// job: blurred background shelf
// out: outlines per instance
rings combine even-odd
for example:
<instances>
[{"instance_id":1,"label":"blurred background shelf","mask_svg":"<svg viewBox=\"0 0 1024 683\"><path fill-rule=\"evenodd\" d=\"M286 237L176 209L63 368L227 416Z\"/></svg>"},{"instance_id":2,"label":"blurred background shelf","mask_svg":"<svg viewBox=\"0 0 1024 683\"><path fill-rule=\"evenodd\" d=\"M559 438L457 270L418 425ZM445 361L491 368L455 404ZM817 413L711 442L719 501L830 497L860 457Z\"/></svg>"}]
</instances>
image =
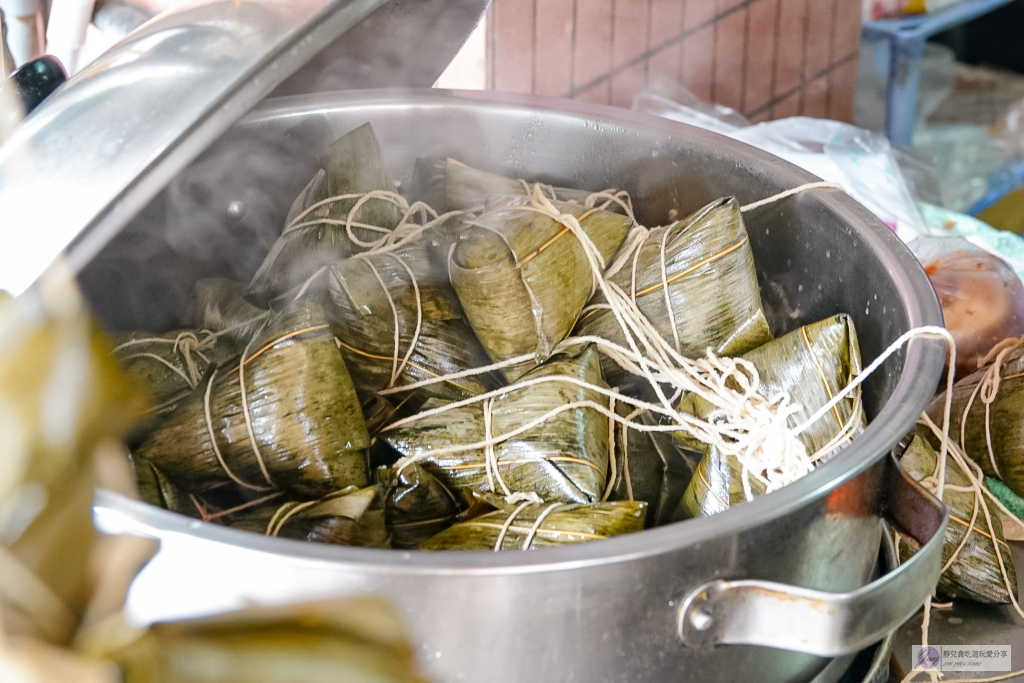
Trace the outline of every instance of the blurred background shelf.
<instances>
[{"instance_id":1,"label":"blurred background shelf","mask_svg":"<svg viewBox=\"0 0 1024 683\"><path fill-rule=\"evenodd\" d=\"M890 140L897 145L911 145L915 118L920 73L919 64L928 38L946 30L973 20L1009 4L1014 0L963 0L939 12L897 19L864 21L862 28L862 39L869 44L887 40L890 48L889 72L885 131Z\"/></svg>"}]
</instances>

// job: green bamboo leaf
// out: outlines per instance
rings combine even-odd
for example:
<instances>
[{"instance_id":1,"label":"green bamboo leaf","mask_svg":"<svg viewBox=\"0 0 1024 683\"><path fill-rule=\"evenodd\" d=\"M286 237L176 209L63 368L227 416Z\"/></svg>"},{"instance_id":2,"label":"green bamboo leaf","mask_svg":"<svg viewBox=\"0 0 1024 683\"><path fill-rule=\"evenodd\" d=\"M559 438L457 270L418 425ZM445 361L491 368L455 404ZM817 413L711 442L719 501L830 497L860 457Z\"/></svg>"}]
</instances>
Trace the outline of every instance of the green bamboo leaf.
<instances>
[{"instance_id":1,"label":"green bamboo leaf","mask_svg":"<svg viewBox=\"0 0 1024 683\"><path fill-rule=\"evenodd\" d=\"M643 530L647 504L638 500L585 504L530 504L511 510L498 510L465 522L458 523L421 545L422 550L525 550L545 546L554 546L588 542Z\"/></svg>"},{"instance_id":2,"label":"green bamboo leaf","mask_svg":"<svg viewBox=\"0 0 1024 683\"><path fill-rule=\"evenodd\" d=\"M417 463L406 463L400 461L393 467L380 467L377 472L378 482L385 492L385 522L392 539L392 547L399 549L416 549L424 541L434 536L455 522L459 514L470 505L461 490L451 491Z\"/></svg>"},{"instance_id":3,"label":"green bamboo leaf","mask_svg":"<svg viewBox=\"0 0 1024 683\"><path fill-rule=\"evenodd\" d=\"M624 424L616 424L616 466L615 483L610 500L639 500L647 503L646 527L650 528L668 523L679 504L697 466L700 455L684 450L677 445L670 433L641 431ZM645 409L631 416L631 420L643 425L654 426L659 422ZM618 403L615 411L624 417L629 417L635 411L628 404Z\"/></svg>"},{"instance_id":4,"label":"green bamboo leaf","mask_svg":"<svg viewBox=\"0 0 1024 683\"><path fill-rule=\"evenodd\" d=\"M536 492L543 500L588 503L600 500L606 486L609 461L609 419L592 408L580 407L560 413L523 433L494 446L498 473L511 491ZM463 451L438 455L432 453L438 449L482 442L485 436L484 407L478 402L421 418L395 428L387 428L377 436L402 455L414 458L451 490L465 487L476 491L504 493L494 476L493 486L488 477L485 448L467 448ZM607 406L608 399L594 390L563 382L549 382L510 390L495 398L492 410L492 437L505 434L561 406L578 401L590 401ZM523 382L542 377L568 376L598 387L607 387L601 375L599 355L593 345L585 345L571 352L560 353L520 378ZM441 401L432 400L423 405L424 410L444 405Z\"/></svg>"},{"instance_id":5,"label":"green bamboo leaf","mask_svg":"<svg viewBox=\"0 0 1024 683\"><path fill-rule=\"evenodd\" d=\"M112 340L115 345L114 355L123 371L133 376L150 390L154 403L158 406L179 396L184 392L190 392L211 366L223 363L238 354L239 350L234 341L226 337L211 338L208 332L201 330L176 330L162 334L154 334L146 332L135 332L113 336Z\"/></svg>"}]
</instances>

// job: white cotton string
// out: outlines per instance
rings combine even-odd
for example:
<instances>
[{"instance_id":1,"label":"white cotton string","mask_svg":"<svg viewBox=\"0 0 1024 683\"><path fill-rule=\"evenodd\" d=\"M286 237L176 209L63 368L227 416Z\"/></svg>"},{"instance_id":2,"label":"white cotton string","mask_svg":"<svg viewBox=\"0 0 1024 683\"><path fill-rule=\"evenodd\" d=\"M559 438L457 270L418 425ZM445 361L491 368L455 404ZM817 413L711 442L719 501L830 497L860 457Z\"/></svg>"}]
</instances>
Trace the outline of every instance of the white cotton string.
<instances>
[{"instance_id":1,"label":"white cotton string","mask_svg":"<svg viewBox=\"0 0 1024 683\"><path fill-rule=\"evenodd\" d=\"M845 192L845 188L841 184L819 181L804 184L769 197L743 206L741 208L741 212L747 212L761 207L767 205L772 204L789 197L813 189L833 189Z\"/></svg>"},{"instance_id":2,"label":"white cotton string","mask_svg":"<svg viewBox=\"0 0 1024 683\"><path fill-rule=\"evenodd\" d=\"M662 289L669 321L675 344L676 351L681 353L681 346L671 299L667 271L667 257L666 253L667 245L667 241L670 234L670 230L664 230L662 236L660 247L660 267L662 279ZM636 267L636 261L634 261L634 274L632 286L631 299L635 304L636 301L635 279ZM639 250L636 255L639 256Z\"/></svg>"},{"instance_id":3,"label":"white cotton string","mask_svg":"<svg viewBox=\"0 0 1024 683\"><path fill-rule=\"evenodd\" d=\"M566 505L560 503L556 503L550 505L541 512L537 517L534 523L530 529L522 545L522 550L529 550L541 525L546 518L557 509Z\"/></svg>"},{"instance_id":4,"label":"white cotton string","mask_svg":"<svg viewBox=\"0 0 1024 683\"><path fill-rule=\"evenodd\" d=\"M588 208L595 208L599 210L607 210L612 204L616 204L624 211L625 215L631 219L635 219L632 203L628 192L612 189L608 189L603 191L590 194L584 201L584 206ZM604 200L601 205L597 205L598 200Z\"/></svg>"},{"instance_id":5,"label":"white cotton string","mask_svg":"<svg viewBox=\"0 0 1024 683\"><path fill-rule=\"evenodd\" d=\"M252 449L260 470L268 484L273 488L275 485L265 464L260 452L258 443L255 437L251 414L249 409L244 371L246 357L253 340L251 339L244 349L240 358L238 368L238 373L242 410L250 443Z\"/></svg>"},{"instance_id":6,"label":"white cotton string","mask_svg":"<svg viewBox=\"0 0 1024 683\"><path fill-rule=\"evenodd\" d=\"M609 419L608 424L609 428L608 435L609 474L604 492L601 498L602 503L607 501L614 489L617 477L616 449L615 438L615 429L617 424L615 420ZM613 396L610 400L609 411L615 414L616 404L616 400Z\"/></svg>"},{"instance_id":7,"label":"white cotton string","mask_svg":"<svg viewBox=\"0 0 1024 683\"><path fill-rule=\"evenodd\" d=\"M156 344L172 344L172 349L170 353L180 355L184 364L184 369L180 368L158 354L143 352L123 356L120 360L125 361L137 358L149 358L157 361L164 365L181 377L191 389L197 388L201 375L193 354L198 356L208 363L209 359L201 352L213 346L218 335L206 330L198 331L205 336L200 340L195 332L186 330L181 332L173 339L161 337L151 337L131 339L114 347L113 352L117 353L132 346Z\"/></svg>"},{"instance_id":8,"label":"white cotton string","mask_svg":"<svg viewBox=\"0 0 1024 683\"><path fill-rule=\"evenodd\" d=\"M497 494L498 490L495 486L495 480L500 485L502 493L506 496L511 496L512 493L503 480L498 469L497 458L495 448L496 440L492 438L492 422L493 416L492 411L494 399L492 398L483 402L484 441L485 457L485 463L489 489Z\"/></svg>"},{"instance_id":9,"label":"white cotton string","mask_svg":"<svg viewBox=\"0 0 1024 683\"><path fill-rule=\"evenodd\" d=\"M418 285L417 279L409 266L398 255L390 254L407 273L414 291L414 296L416 304L416 323L411 341L407 351L390 382L388 388L393 387L395 383L409 362L418 344L422 329L423 315L421 295ZM395 330L396 344L396 352L397 350L397 342L399 338L399 331L397 326Z\"/></svg>"},{"instance_id":10,"label":"white cotton string","mask_svg":"<svg viewBox=\"0 0 1024 683\"><path fill-rule=\"evenodd\" d=\"M211 411L211 395L213 383L219 369L215 368L210 375L204 395L204 412L208 434L215 455L221 467L232 481L245 488L258 491L267 490L266 488L248 483L239 478L228 466L218 446L215 431L213 425Z\"/></svg>"},{"instance_id":11,"label":"white cotton string","mask_svg":"<svg viewBox=\"0 0 1024 683\"><path fill-rule=\"evenodd\" d=\"M394 337L393 341L394 347L392 358L392 369L388 387L393 386L398 376L398 368L400 349L400 322L397 308L387 286L372 261L368 259L363 259L380 285L385 295L392 312Z\"/></svg>"},{"instance_id":12,"label":"white cotton string","mask_svg":"<svg viewBox=\"0 0 1024 683\"><path fill-rule=\"evenodd\" d=\"M984 358L979 361L979 367L983 367L987 363L991 362L969 398L960 418L960 446L966 453L966 428L969 414L975 400L979 395L985 407L985 419L984 417L986 443L989 460L997 477L1002 478L994 453L991 436L991 406L994 402L1000 390L1002 365L1006 360L1021 343L1023 339L1011 338L1005 340L994 346Z\"/></svg>"},{"instance_id":13,"label":"white cotton string","mask_svg":"<svg viewBox=\"0 0 1024 683\"><path fill-rule=\"evenodd\" d=\"M356 246L378 253L390 251L399 248L419 236L425 230L440 224L454 216L466 213L462 211L454 211L439 215L436 211L424 202L416 202L410 205L407 200L398 193L381 190L376 190L365 193L344 194L326 198L310 206L302 212L285 227L284 233L319 225L330 225L344 227L348 237ZM391 204L402 211L402 216L394 229L377 226L356 221L355 217L359 210L370 200L376 200ZM317 209L337 202L356 200L344 220L324 218L303 221L304 218ZM354 228L361 228L383 235L376 240L370 241L362 240L354 234ZM417 216L422 223L417 224L412 222Z\"/></svg>"},{"instance_id":14,"label":"white cotton string","mask_svg":"<svg viewBox=\"0 0 1024 683\"><path fill-rule=\"evenodd\" d=\"M632 260L634 277L633 278L635 291L635 276L639 254L642 247L650 235L650 231L644 226L637 224L630 229L614 260L608 267L604 274L607 279L614 277L626 264Z\"/></svg>"},{"instance_id":15,"label":"white cotton string","mask_svg":"<svg viewBox=\"0 0 1024 683\"><path fill-rule=\"evenodd\" d=\"M527 507L533 504L531 501L524 501L518 505L512 513L510 513L501 528L493 548L494 552L497 552L501 550L504 539L515 518Z\"/></svg>"}]
</instances>

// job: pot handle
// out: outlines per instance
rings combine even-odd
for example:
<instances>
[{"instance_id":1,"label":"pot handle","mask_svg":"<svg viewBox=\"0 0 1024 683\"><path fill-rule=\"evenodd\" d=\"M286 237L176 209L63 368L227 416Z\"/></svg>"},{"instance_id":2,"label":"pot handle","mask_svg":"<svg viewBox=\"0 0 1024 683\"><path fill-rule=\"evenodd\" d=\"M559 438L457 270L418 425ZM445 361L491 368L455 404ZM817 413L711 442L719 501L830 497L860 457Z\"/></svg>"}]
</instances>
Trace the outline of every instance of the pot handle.
<instances>
[{"instance_id":1,"label":"pot handle","mask_svg":"<svg viewBox=\"0 0 1024 683\"><path fill-rule=\"evenodd\" d=\"M890 457L883 514L902 532L918 541L921 549L901 566L860 589L846 593L832 593L761 580L712 581L692 590L680 604L677 626L678 637L684 645L697 649L726 644L758 645L826 657L835 657L856 652L884 638L914 614L934 588L941 572L941 557L948 515L947 507L900 469L894 455Z\"/></svg>"}]
</instances>

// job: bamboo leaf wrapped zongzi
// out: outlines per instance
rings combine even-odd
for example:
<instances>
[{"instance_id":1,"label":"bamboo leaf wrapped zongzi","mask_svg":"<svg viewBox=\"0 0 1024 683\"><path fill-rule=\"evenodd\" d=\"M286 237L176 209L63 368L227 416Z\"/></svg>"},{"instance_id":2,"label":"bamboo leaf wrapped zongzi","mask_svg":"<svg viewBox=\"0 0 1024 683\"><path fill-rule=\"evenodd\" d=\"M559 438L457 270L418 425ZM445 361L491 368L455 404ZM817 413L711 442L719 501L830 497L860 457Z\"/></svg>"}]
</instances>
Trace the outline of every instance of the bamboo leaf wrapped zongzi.
<instances>
[{"instance_id":1,"label":"bamboo leaf wrapped zongzi","mask_svg":"<svg viewBox=\"0 0 1024 683\"><path fill-rule=\"evenodd\" d=\"M945 470L946 486L943 492L943 500L950 509L950 522L945 531L942 559L944 569L938 581L938 590L949 598L964 598L983 603L1002 604L1011 602L1005 586L1008 582L1017 598L1017 581L1010 547L1005 541L998 507L984 498L983 494L968 490L971 486L970 478L961 469L953 457L948 455ZM921 436L913 435L900 460L900 466L917 482L936 476L938 455ZM901 563L907 561L920 547L913 538L901 535L899 545ZM1005 583L996 554L996 543L1000 546L999 551L1008 576ZM989 507L989 518L979 509L982 503Z\"/></svg>"},{"instance_id":2,"label":"bamboo leaf wrapped zongzi","mask_svg":"<svg viewBox=\"0 0 1024 683\"><path fill-rule=\"evenodd\" d=\"M587 504L539 503L523 502L511 510L498 510L465 522L459 522L421 545L422 550L527 550L544 546L553 546L587 542L643 530L647 504L640 501L619 501Z\"/></svg>"},{"instance_id":3,"label":"bamboo leaf wrapped zongzi","mask_svg":"<svg viewBox=\"0 0 1024 683\"><path fill-rule=\"evenodd\" d=\"M555 346L569 334L594 287L594 273L582 245L570 228L548 214L537 211L528 198L512 198L495 203L473 223L475 227L468 238L458 244L450 260L449 273L468 320L492 360L499 362L530 354L536 358L505 370L505 376L512 380L553 353ZM574 216L607 263L622 243L633 223L631 218L605 210L555 202L558 211Z\"/></svg>"},{"instance_id":4,"label":"bamboo leaf wrapped zongzi","mask_svg":"<svg viewBox=\"0 0 1024 683\"><path fill-rule=\"evenodd\" d=\"M788 424L795 428L833 399L861 370L859 346L852 319L845 313L800 328L743 355L758 370L760 381L757 393L766 398L786 393L800 409L789 416ZM718 447L700 443L684 433L677 433L682 446L704 452L674 519L711 515L747 500L742 465L736 456L722 453ZM826 415L798 435L809 457L808 467L827 459L862 431L866 423L859 392L855 392L852 396L840 402ZM706 417L711 411L710 403L692 394L683 397L678 409L700 417ZM769 490L769 480L752 470L747 474L751 493L756 496Z\"/></svg>"},{"instance_id":5,"label":"bamboo leaf wrapped zongzi","mask_svg":"<svg viewBox=\"0 0 1024 683\"><path fill-rule=\"evenodd\" d=\"M368 393L473 369L488 364L488 358L465 319L458 299L446 278L436 277L422 240L393 251L365 254L339 262L329 269L323 299L324 310L357 389ZM488 375L475 375L432 384L419 389L422 396L457 399L482 393L498 385Z\"/></svg>"},{"instance_id":6,"label":"bamboo leaf wrapped zongzi","mask_svg":"<svg viewBox=\"0 0 1024 683\"><path fill-rule=\"evenodd\" d=\"M136 448L135 455L153 463L189 493L202 494L232 481L252 491L282 489L314 499L350 485L365 486L367 482L365 455L370 439L350 377L319 305L301 299L288 307L251 341L240 358L211 370L194 391L176 407L174 412Z\"/></svg>"},{"instance_id":7,"label":"bamboo leaf wrapped zongzi","mask_svg":"<svg viewBox=\"0 0 1024 683\"><path fill-rule=\"evenodd\" d=\"M503 495L534 492L547 502L598 502L605 492L609 462L609 418L585 404L565 410L568 405L589 402L607 407L609 400L592 387L607 388L601 375L599 355L594 345L583 345L573 350L559 353L520 379L521 389L514 385L494 398L469 403L459 402L450 406L435 399L424 404L423 412L387 426L378 436L400 454L419 463L451 490L463 487ZM527 426L555 410L562 410L512 437L503 440L501 436ZM481 445L489 438L497 441L491 450ZM570 380L587 384L587 388Z\"/></svg>"},{"instance_id":8,"label":"bamboo leaf wrapped zongzi","mask_svg":"<svg viewBox=\"0 0 1024 683\"><path fill-rule=\"evenodd\" d=\"M365 250L396 227L402 216L397 204L379 193L394 193L395 186L385 166L379 143L371 126L367 123L343 136L330 146L324 169L313 179L293 205L283 232L250 282L246 297L256 305L267 306L271 300L302 285L321 268ZM363 197L370 193L378 193L378 196Z\"/></svg>"},{"instance_id":9,"label":"bamboo leaf wrapped zongzi","mask_svg":"<svg viewBox=\"0 0 1024 683\"><path fill-rule=\"evenodd\" d=\"M1021 415L1024 404L1024 343L1013 347L1007 347L986 365L956 383L953 390L950 437L959 443L967 456L979 465L987 476L1001 479L1013 492L1024 496L1024 420ZM945 402L945 391L932 402L926 411L933 420L940 424ZM933 438L933 447L938 443Z\"/></svg>"},{"instance_id":10,"label":"bamboo leaf wrapped zongzi","mask_svg":"<svg viewBox=\"0 0 1024 683\"><path fill-rule=\"evenodd\" d=\"M740 355L769 341L771 336L762 307L753 256L736 198L724 198L709 204L692 215L669 226L651 229L628 253L620 254L607 277L629 295L663 338L678 352L687 357L702 357L709 346L719 355ZM625 333L600 292L588 304L574 330L576 336L599 336L625 347ZM626 379L624 371L606 358L603 369L610 384L618 384Z\"/></svg>"}]
</instances>

